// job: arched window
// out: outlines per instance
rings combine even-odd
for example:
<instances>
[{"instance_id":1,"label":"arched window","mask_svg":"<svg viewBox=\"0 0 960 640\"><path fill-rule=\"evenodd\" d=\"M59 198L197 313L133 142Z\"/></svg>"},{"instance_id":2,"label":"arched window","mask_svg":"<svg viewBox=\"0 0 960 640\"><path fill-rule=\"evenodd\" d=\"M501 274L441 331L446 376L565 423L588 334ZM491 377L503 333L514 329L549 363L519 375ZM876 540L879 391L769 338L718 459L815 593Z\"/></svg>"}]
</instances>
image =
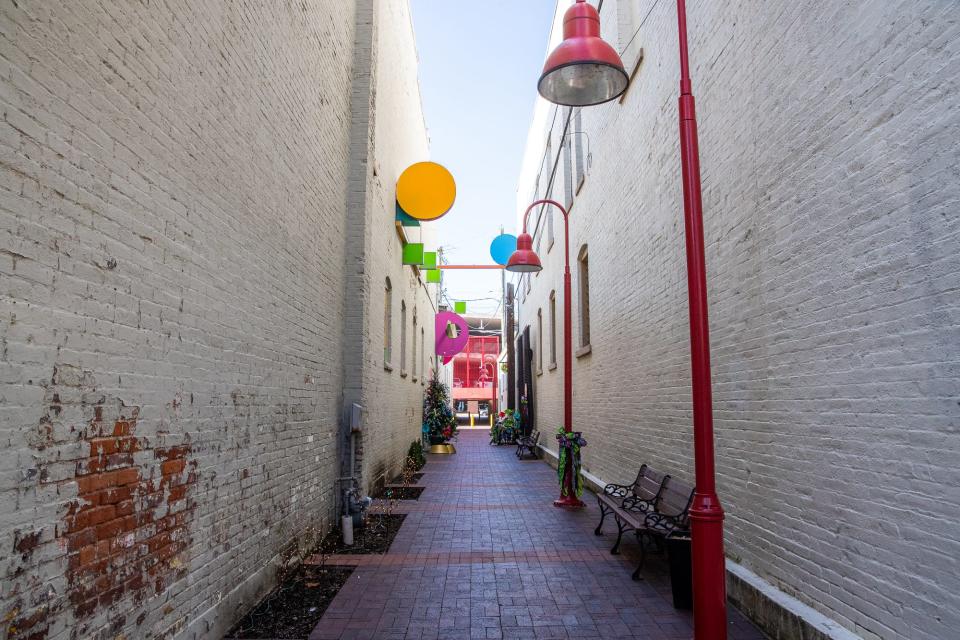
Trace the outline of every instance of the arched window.
<instances>
[{"instance_id":1,"label":"arched window","mask_svg":"<svg viewBox=\"0 0 960 640\"><path fill-rule=\"evenodd\" d=\"M401 301L401 320L400 355L400 370L401 376L406 376L407 354L406 346L407 342L407 313L405 301Z\"/></svg>"},{"instance_id":2,"label":"arched window","mask_svg":"<svg viewBox=\"0 0 960 640\"><path fill-rule=\"evenodd\" d=\"M580 343L581 349L590 345L590 320L589 297L589 271L588 252L587 245L583 245L578 256L579 287L580 297Z\"/></svg>"},{"instance_id":3,"label":"arched window","mask_svg":"<svg viewBox=\"0 0 960 640\"><path fill-rule=\"evenodd\" d=\"M557 362L556 345L556 291L551 291L549 299L549 314L550 336L550 365L555 366Z\"/></svg>"},{"instance_id":4,"label":"arched window","mask_svg":"<svg viewBox=\"0 0 960 640\"><path fill-rule=\"evenodd\" d=\"M542 373L543 365L543 326L542 309L538 309L537 314L537 372L538 374Z\"/></svg>"},{"instance_id":5,"label":"arched window","mask_svg":"<svg viewBox=\"0 0 960 640\"><path fill-rule=\"evenodd\" d=\"M414 309L412 327L412 340L411 361L412 377L414 382L416 381L418 372L417 361L417 332L418 324L416 307Z\"/></svg>"},{"instance_id":6,"label":"arched window","mask_svg":"<svg viewBox=\"0 0 960 640\"><path fill-rule=\"evenodd\" d=\"M390 369L392 352L392 286L389 278L386 278L385 284L384 297L384 366Z\"/></svg>"},{"instance_id":7,"label":"arched window","mask_svg":"<svg viewBox=\"0 0 960 640\"><path fill-rule=\"evenodd\" d=\"M424 353L425 355L425 332L423 327L421 327L420 339L420 353L421 377L421 383L424 384L424 381L429 374L426 368Z\"/></svg>"}]
</instances>

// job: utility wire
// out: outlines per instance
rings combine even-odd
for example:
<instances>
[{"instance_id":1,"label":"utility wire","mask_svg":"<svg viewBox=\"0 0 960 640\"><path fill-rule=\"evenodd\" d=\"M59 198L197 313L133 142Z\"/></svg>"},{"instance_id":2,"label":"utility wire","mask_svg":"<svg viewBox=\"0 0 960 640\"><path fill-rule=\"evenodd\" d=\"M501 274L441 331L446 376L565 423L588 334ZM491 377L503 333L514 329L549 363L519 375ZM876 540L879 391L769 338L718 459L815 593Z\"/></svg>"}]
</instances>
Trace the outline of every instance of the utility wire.
<instances>
[{"instance_id":1,"label":"utility wire","mask_svg":"<svg viewBox=\"0 0 960 640\"><path fill-rule=\"evenodd\" d=\"M567 112L561 137L561 143L553 160L550 177L546 189L546 194L552 194L554 183L559 162L569 130L571 120L575 111L571 106ZM618 52L622 55L628 49L658 4L660 0L655 0L623 49ZM538 211L534 229L530 237L535 237L539 230L544 211L547 205L541 205ZM561 105L555 105L553 119L548 129L552 133ZM602 9L604 0L599 0L597 7L598 14ZM521 273L514 282L518 287L523 278ZM537 184L539 185L540 174L537 175Z\"/></svg>"}]
</instances>

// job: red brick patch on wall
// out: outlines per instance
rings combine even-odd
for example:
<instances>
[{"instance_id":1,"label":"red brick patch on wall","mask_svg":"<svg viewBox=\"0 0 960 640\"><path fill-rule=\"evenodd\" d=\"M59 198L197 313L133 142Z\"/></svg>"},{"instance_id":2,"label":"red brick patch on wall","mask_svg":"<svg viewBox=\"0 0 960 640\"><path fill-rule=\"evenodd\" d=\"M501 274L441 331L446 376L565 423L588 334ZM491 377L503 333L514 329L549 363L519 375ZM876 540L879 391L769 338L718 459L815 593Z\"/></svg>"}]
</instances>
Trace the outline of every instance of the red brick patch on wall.
<instances>
[{"instance_id":1,"label":"red brick patch on wall","mask_svg":"<svg viewBox=\"0 0 960 640\"><path fill-rule=\"evenodd\" d=\"M99 392L92 372L64 365L56 367L44 395L44 412L29 439L34 465L23 470L25 485L62 505L55 521L27 523L13 532L8 562L3 576L8 603L0 615L0 637L41 640L52 634L56 620L68 609L72 614L71 639L93 636L114 637L126 626L146 622L148 608L139 605L187 574L188 564L183 556L192 543L190 528L194 514L198 472L188 434L140 433L141 409Z\"/></svg>"},{"instance_id":2,"label":"red brick patch on wall","mask_svg":"<svg viewBox=\"0 0 960 640\"><path fill-rule=\"evenodd\" d=\"M62 533L68 553L69 598L79 619L87 618L99 608L108 607L130 593L137 604L149 595L161 593L170 582L185 575L187 565L178 557L190 544L189 524L195 507L189 495L197 479L196 462L187 462L190 446L153 448L153 461L160 463L150 468L150 476L145 478L134 457L148 447L135 433L140 412L135 407L128 416L122 416L112 424L103 423L99 409L88 430L89 457L77 463L78 500L69 508Z\"/></svg>"}]
</instances>

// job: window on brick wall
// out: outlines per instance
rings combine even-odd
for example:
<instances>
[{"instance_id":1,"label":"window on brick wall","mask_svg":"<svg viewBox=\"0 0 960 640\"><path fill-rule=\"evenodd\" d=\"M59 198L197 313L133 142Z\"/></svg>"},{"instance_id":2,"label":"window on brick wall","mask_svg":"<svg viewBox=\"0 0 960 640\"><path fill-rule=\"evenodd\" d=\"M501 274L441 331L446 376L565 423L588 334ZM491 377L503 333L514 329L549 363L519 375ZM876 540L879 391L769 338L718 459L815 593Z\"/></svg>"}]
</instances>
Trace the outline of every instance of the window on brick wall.
<instances>
[{"instance_id":1,"label":"window on brick wall","mask_svg":"<svg viewBox=\"0 0 960 640\"><path fill-rule=\"evenodd\" d=\"M583 132L581 109L577 107L573 119L573 131L571 137L573 139L575 167L574 184L574 193L578 193L584 181L586 169L588 168L586 163L589 159L589 149L585 157L584 144L586 136Z\"/></svg>"},{"instance_id":2,"label":"window on brick wall","mask_svg":"<svg viewBox=\"0 0 960 640\"><path fill-rule=\"evenodd\" d=\"M418 373L417 360L417 340L418 336L417 334L418 324L416 308L414 308L412 326L412 340L411 359L412 379L415 383Z\"/></svg>"},{"instance_id":3,"label":"window on brick wall","mask_svg":"<svg viewBox=\"0 0 960 640\"><path fill-rule=\"evenodd\" d=\"M385 280L384 301L384 365L386 369L391 369L392 343L392 286L389 278Z\"/></svg>"},{"instance_id":4,"label":"window on brick wall","mask_svg":"<svg viewBox=\"0 0 960 640\"><path fill-rule=\"evenodd\" d=\"M548 237L547 248L548 254L554 243L555 239L554 222L554 208L551 206L546 207L547 217L547 235Z\"/></svg>"},{"instance_id":5,"label":"window on brick wall","mask_svg":"<svg viewBox=\"0 0 960 640\"><path fill-rule=\"evenodd\" d=\"M426 370L425 353L425 330L421 326L420 335L420 362L422 374L421 375L421 384L424 384L424 379L431 373Z\"/></svg>"},{"instance_id":6,"label":"window on brick wall","mask_svg":"<svg viewBox=\"0 0 960 640\"><path fill-rule=\"evenodd\" d=\"M406 367L407 347L407 314L405 302L401 300L401 316L400 320L401 324L400 347L400 371L402 377L407 375Z\"/></svg>"},{"instance_id":7,"label":"window on brick wall","mask_svg":"<svg viewBox=\"0 0 960 640\"><path fill-rule=\"evenodd\" d=\"M556 291L551 291L549 299L549 313L550 335L550 365L555 367L557 362L556 347Z\"/></svg>"},{"instance_id":8,"label":"window on brick wall","mask_svg":"<svg viewBox=\"0 0 960 640\"><path fill-rule=\"evenodd\" d=\"M553 161L551 131L548 135L544 152L541 161L541 166L536 181L536 191L534 195L534 200L551 198L551 178ZM547 247L548 253L554 242L553 217L550 207L540 206L537 212L534 233L535 246L534 250L539 253L541 245L542 236L546 233L548 238Z\"/></svg>"},{"instance_id":9,"label":"window on brick wall","mask_svg":"<svg viewBox=\"0 0 960 640\"><path fill-rule=\"evenodd\" d=\"M540 174L538 180L538 192L542 198L550 198L550 184L552 169L552 129L548 134L544 154L542 158Z\"/></svg>"},{"instance_id":10,"label":"window on brick wall","mask_svg":"<svg viewBox=\"0 0 960 640\"><path fill-rule=\"evenodd\" d=\"M534 250L538 255L541 253L541 241L543 234L543 229L541 228L537 230ZM539 277L539 270L534 274ZM542 207L541 210L542 213Z\"/></svg>"},{"instance_id":11,"label":"window on brick wall","mask_svg":"<svg viewBox=\"0 0 960 640\"><path fill-rule=\"evenodd\" d=\"M545 172L545 176L543 192L543 198L551 198L552 192L552 183L551 183L553 168L552 138L548 138L544 160ZM555 240L554 231L554 213L552 205L544 208L540 209L546 213L547 242L547 251L549 252L553 245Z\"/></svg>"},{"instance_id":12,"label":"window on brick wall","mask_svg":"<svg viewBox=\"0 0 960 640\"><path fill-rule=\"evenodd\" d=\"M543 367L543 326L542 309L538 309L537 314L537 373L541 375Z\"/></svg>"},{"instance_id":13,"label":"window on brick wall","mask_svg":"<svg viewBox=\"0 0 960 640\"><path fill-rule=\"evenodd\" d=\"M589 296L589 269L588 250L587 245L584 245L579 252L578 263L580 302L580 344L581 348L590 346L590 319Z\"/></svg>"}]
</instances>

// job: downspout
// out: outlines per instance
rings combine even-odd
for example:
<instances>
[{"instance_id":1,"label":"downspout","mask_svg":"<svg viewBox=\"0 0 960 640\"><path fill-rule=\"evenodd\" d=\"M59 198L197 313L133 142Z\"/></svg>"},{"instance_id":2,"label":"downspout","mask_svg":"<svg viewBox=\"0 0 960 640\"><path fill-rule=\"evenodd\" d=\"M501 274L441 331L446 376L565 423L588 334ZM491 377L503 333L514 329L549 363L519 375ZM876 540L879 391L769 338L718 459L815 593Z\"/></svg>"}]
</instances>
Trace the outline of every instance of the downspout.
<instances>
[{"instance_id":1,"label":"downspout","mask_svg":"<svg viewBox=\"0 0 960 640\"><path fill-rule=\"evenodd\" d=\"M373 83L376 52L375 0L357 0L355 7L355 30L352 66L351 117L349 140L348 175L344 227L344 304L342 334L342 378L341 411L337 440L339 476L335 489L336 512L346 514L345 492L359 487L363 463L356 460L356 438L361 436L356 430L359 413L353 408L362 406L364 359L364 332L367 326L367 305L371 304L371 284L366 268L366 259L370 240L368 195L372 150L372 133L375 120Z\"/></svg>"}]
</instances>

